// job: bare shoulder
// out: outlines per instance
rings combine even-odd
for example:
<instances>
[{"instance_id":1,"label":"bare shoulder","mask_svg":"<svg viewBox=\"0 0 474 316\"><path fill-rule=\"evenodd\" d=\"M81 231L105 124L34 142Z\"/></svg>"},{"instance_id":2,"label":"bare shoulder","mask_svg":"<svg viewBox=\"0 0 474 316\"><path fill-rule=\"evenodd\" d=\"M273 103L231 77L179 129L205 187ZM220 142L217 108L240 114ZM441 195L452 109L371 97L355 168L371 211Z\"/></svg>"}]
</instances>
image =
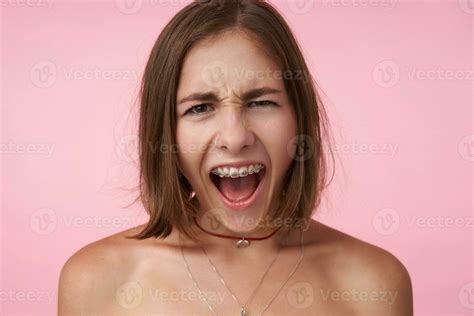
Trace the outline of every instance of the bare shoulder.
<instances>
[{"instance_id":1,"label":"bare shoulder","mask_svg":"<svg viewBox=\"0 0 474 316\"><path fill-rule=\"evenodd\" d=\"M357 315L413 315L412 286L409 272L400 260L394 255L386 250L345 233L313 220L308 230L308 240L310 251L311 261L320 268L319 272L327 277L327 288L320 293L326 293L328 299L338 300L342 302L347 302L351 312Z\"/></svg>"},{"instance_id":2,"label":"bare shoulder","mask_svg":"<svg viewBox=\"0 0 474 316\"><path fill-rule=\"evenodd\" d=\"M61 270L59 281L58 298L58 315L69 315L92 314L101 309L103 302L110 301L114 292L110 290L120 285L121 280L135 270L138 261L140 250L136 246L139 241L125 237L136 233L141 226L137 226L91 243L78 250L66 261Z\"/></svg>"}]
</instances>

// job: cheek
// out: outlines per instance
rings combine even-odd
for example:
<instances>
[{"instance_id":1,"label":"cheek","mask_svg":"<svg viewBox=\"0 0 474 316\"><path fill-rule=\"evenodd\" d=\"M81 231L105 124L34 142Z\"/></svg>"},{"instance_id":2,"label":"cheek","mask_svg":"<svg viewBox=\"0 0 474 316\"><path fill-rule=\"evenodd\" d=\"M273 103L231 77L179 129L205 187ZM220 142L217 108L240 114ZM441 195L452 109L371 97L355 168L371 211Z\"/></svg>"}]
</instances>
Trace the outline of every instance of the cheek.
<instances>
[{"instance_id":1,"label":"cheek","mask_svg":"<svg viewBox=\"0 0 474 316\"><path fill-rule=\"evenodd\" d=\"M288 108L287 111L283 111L270 119L260 133L267 151L268 151L271 160L274 177L280 178L287 170L293 160L295 150L295 146L290 145L295 142L294 141L297 134L297 125L296 118L292 110Z\"/></svg>"},{"instance_id":2,"label":"cheek","mask_svg":"<svg viewBox=\"0 0 474 316\"><path fill-rule=\"evenodd\" d=\"M192 128L185 123L178 122L177 126L176 135L176 140L178 148L178 157L179 163L181 167L186 178L193 184L199 178L200 170L200 164L203 150L199 133L196 133L195 128Z\"/></svg>"}]
</instances>

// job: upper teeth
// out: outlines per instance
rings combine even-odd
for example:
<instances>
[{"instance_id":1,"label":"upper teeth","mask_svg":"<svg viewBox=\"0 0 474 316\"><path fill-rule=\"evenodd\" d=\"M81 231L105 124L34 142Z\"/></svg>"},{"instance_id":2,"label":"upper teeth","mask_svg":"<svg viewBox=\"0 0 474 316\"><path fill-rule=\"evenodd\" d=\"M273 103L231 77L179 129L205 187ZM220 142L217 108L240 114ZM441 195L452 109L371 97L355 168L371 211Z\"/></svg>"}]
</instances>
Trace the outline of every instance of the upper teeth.
<instances>
[{"instance_id":1,"label":"upper teeth","mask_svg":"<svg viewBox=\"0 0 474 316\"><path fill-rule=\"evenodd\" d=\"M213 174L217 175L222 178L223 177L232 177L230 178L244 177L248 175L249 174L257 173L261 171L264 167L264 165L260 164L256 164L254 165L250 165L237 168L231 167L222 167L216 168L211 171Z\"/></svg>"}]
</instances>

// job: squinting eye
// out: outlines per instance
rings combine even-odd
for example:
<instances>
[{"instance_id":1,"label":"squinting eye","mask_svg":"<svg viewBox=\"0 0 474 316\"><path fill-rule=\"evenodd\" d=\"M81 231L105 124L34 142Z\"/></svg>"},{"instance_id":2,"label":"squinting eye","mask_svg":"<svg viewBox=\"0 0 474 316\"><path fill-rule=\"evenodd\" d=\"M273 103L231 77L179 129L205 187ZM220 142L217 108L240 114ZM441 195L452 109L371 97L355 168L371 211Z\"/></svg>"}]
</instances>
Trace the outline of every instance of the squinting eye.
<instances>
[{"instance_id":1,"label":"squinting eye","mask_svg":"<svg viewBox=\"0 0 474 316\"><path fill-rule=\"evenodd\" d=\"M187 114L194 115L199 115L204 114L209 111L206 111L206 107L208 107L212 104L206 103L202 104L199 104L191 107L183 114L185 115L189 115ZM249 105L255 104L258 106L277 106L279 105L275 102L268 100L263 100L259 101L255 101L249 102Z\"/></svg>"},{"instance_id":2,"label":"squinting eye","mask_svg":"<svg viewBox=\"0 0 474 316\"><path fill-rule=\"evenodd\" d=\"M267 100L263 100L261 101L253 101L248 104L250 104L254 103L260 105L267 106L267 105L271 106L275 106L279 105L275 102Z\"/></svg>"},{"instance_id":3,"label":"squinting eye","mask_svg":"<svg viewBox=\"0 0 474 316\"><path fill-rule=\"evenodd\" d=\"M201 108L201 110L207 106L209 106L209 104L200 104L198 105L193 106L187 110L184 114L185 115L189 114L194 115L196 115L201 114L206 112L200 111ZM196 109L197 111L197 112L195 111Z\"/></svg>"}]
</instances>

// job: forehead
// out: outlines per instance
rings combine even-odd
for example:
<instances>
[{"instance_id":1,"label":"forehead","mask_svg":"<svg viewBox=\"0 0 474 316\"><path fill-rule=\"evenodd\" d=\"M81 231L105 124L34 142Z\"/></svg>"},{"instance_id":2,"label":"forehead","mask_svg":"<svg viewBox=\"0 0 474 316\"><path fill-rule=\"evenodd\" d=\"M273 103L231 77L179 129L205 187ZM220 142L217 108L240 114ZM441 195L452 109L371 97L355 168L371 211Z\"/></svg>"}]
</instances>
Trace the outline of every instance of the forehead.
<instances>
[{"instance_id":1,"label":"forehead","mask_svg":"<svg viewBox=\"0 0 474 316\"><path fill-rule=\"evenodd\" d=\"M279 87L282 83L278 76L272 75L280 70L277 64L269 55L263 47L247 36L239 32L225 33L220 36L207 39L200 42L189 51L184 61L180 77L180 82L178 90L178 97L197 89L204 90L222 87L234 89L237 92L241 92L250 88L254 88L258 85L270 85Z\"/></svg>"}]
</instances>

